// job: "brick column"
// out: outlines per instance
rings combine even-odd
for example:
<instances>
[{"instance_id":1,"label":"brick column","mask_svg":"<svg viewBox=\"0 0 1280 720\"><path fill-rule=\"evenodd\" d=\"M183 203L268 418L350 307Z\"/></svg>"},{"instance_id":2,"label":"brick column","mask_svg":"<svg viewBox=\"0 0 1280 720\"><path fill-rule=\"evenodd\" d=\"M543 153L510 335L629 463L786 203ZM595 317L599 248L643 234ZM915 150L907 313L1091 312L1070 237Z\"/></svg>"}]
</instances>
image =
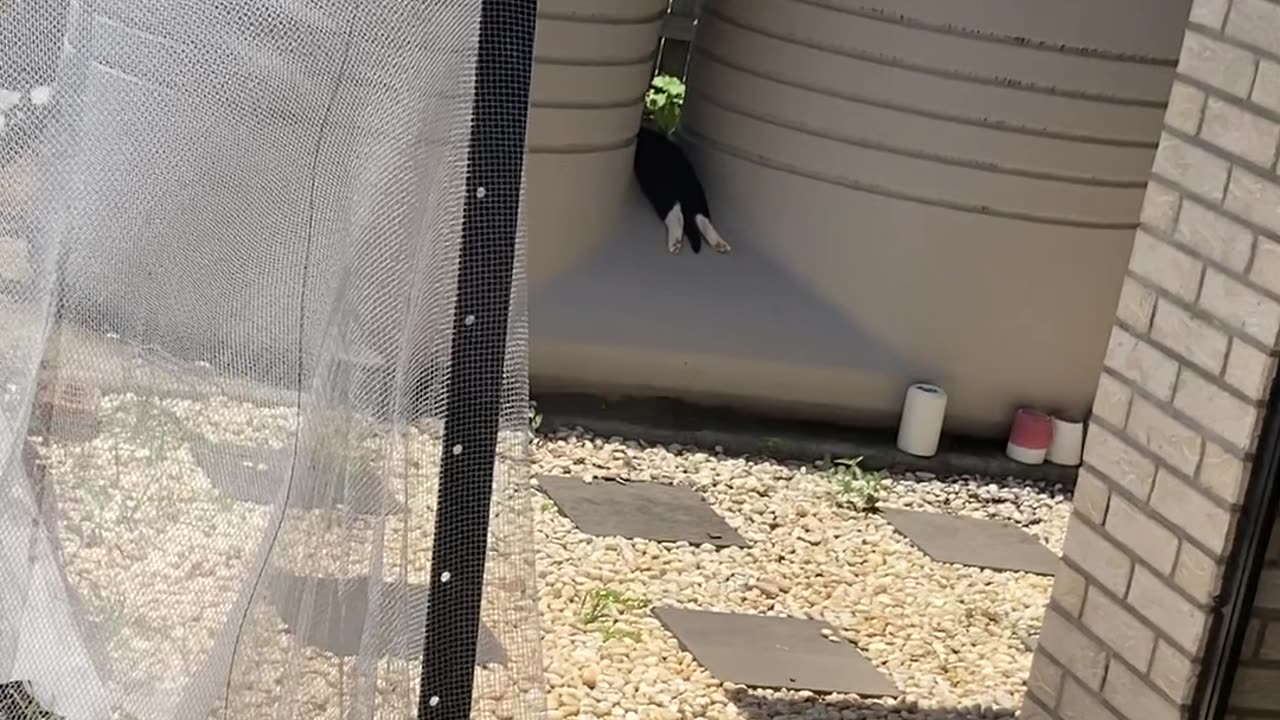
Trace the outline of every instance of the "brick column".
<instances>
[{"instance_id":1,"label":"brick column","mask_svg":"<svg viewBox=\"0 0 1280 720\"><path fill-rule=\"evenodd\" d=\"M1179 720L1185 716L1204 656L1211 604L1219 589L1275 363L1280 316L1280 185L1275 164L1280 134L1280 6L1270 0L1195 0L1098 390L1064 554L1028 683L1024 720ZM1236 693L1269 681L1271 718L1280 707L1280 670L1265 678L1246 668L1237 680ZM1258 658L1280 659L1280 626L1268 646L1264 632L1249 650ZM1272 598L1280 610L1280 575Z\"/></svg>"}]
</instances>

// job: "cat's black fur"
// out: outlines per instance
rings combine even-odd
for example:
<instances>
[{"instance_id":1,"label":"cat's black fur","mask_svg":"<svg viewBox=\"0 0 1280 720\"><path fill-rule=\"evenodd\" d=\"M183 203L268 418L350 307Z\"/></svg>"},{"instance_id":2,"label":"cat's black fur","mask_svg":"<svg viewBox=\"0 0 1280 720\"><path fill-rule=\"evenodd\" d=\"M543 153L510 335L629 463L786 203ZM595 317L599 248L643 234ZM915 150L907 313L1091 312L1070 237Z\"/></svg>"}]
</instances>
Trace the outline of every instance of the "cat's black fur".
<instances>
[{"instance_id":1,"label":"cat's black fur","mask_svg":"<svg viewBox=\"0 0 1280 720\"><path fill-rule=\"evenodd\" d=\"M728 252L728 245L716 234L711 239L706 236L698 220L699 215L710 228L711 213L705 193L694 168L678 145L662 132L647 126L642 126L637 137L634 161L634 172L640 188L659 217L666 222L673 209L679 204L683 221L683 233L694 253L699 253L705 239L719 252ZM672 252L679 252L679 238L674 246L668 246Z\"/></svg>"}]
</instances>

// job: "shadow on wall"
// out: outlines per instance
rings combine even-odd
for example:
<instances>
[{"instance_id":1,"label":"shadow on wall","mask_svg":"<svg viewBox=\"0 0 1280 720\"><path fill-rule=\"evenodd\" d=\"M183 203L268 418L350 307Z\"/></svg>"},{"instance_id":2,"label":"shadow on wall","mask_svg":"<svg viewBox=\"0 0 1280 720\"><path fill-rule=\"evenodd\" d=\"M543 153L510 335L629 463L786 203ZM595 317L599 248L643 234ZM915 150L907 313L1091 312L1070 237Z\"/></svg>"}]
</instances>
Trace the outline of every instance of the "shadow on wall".
<instances>
[{"instance_id":1,"label":"shadow on wall","mask_svg":"<svg viewBox=\"0 0 1280 720\"><path fill-rule=\"evenodd\" d=\"M748 243L737 243L731 255L721 256L707 250L697 256L687 251L674 257L665 248L665 229L632 181L629 185L619 218L604 242L553 283L533 291L529 306L537 341L589 341L593 344L725 357L727 363L736 357L813 367L856 368L885 376L886 381L906 376L930 376L939 369L916 364L861 327L856 320L822 297L800 277Z\"/></svg>"}]
</instances>

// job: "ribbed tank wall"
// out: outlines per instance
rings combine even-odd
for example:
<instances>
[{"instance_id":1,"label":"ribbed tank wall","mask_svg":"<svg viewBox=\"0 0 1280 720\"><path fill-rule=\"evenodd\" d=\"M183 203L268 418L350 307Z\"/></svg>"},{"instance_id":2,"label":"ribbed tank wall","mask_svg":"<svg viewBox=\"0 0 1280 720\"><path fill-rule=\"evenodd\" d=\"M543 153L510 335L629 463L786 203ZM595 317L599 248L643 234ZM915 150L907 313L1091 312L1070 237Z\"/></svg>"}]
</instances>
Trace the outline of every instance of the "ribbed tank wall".
<instances>
[{"instance_id":1,"label":"ribbed tank wall","mask_svg":"<svg viewBox=\"0 0 1280 720\"><path fill-rule=\"evenodd\" d=\"M708 189L717 225L738 245L748 245L804 281L876 341L905 359L902 384L922 372L951 391L951 414L958 426L985 432L1000 428L1013 404L1028 402L1078 414L1087 411L1094 389L1160 129L1189 1L1144 0L1130 2L1027 0L710 0L698 27L682 132ZM836 387L830 393L852 403L850 414L891 416L901 395ZM779 404L814 400L786 397L787 380L775 376Z\"/></svg>"},{"instance_id":2,"label":"ribbed tank wall","mask_svg":"<svg viewBox=\"0 0 1280 720\"><path fill-rule=\"evenodd\" d=\"M540 0L528 135L527 206L530 242L530 283L535 288L568 267L598 244L611 227L630 178L633 146L668 0Z\"/></svg>"}]
</instances>

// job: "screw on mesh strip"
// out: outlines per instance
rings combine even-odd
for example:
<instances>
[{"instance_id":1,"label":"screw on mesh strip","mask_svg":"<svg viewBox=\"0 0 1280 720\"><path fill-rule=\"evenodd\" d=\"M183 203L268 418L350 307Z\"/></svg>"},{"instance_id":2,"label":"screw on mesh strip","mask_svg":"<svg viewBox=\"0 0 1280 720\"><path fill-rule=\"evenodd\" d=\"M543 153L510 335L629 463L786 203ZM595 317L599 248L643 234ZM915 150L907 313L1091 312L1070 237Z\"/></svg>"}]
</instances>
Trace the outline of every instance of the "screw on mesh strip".
<instances>
[{"instance_id":1,"label":"screw on mesh strip","mask_svg":"<svg viewBox=\"0 0 1280 720\"><path fill-rule=\"evenodd\" d=\"M455 310L440 479L418 711L419 720L465 720L470 717L502 394L510 305L516 251L537 0L484 0L481 7L476 73Z\"/></svg>"}]
</instances>

